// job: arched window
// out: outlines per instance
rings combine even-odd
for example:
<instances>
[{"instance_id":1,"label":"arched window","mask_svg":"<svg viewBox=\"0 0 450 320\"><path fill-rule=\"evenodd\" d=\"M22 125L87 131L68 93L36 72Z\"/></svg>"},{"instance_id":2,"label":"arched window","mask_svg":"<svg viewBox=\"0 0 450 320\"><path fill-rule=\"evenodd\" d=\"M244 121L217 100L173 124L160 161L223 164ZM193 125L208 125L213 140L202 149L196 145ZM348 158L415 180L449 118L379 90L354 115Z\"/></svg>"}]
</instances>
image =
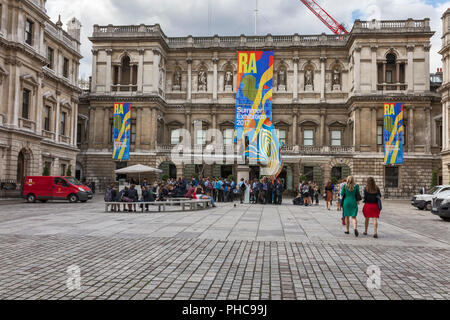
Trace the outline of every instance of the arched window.
<instances>
[{"instance_id":1,"label":"arched window","mask_svg":"<svg viewBox=\"0 0 450 320\"><path fill-rule=\"evenodd\" d=\"M405 66L404 62L400 61L397 56L394 52L390 52L386 54L384 62L378 64L378 84L386 84L385 90L403 90L407 88L403 85L399 86L395 84L405 84ZM380 87L383 88L383 86Z\"/></svg>"},{"instance_id":2,"label":"arched window","mask_svg":"<svg viewBox=\"0 0 450 320\"><path fill-rule=\"evenodd\" d=\"M120 65L115 66L114 69L113 87L113 91L137 91L137 65L133 65L129 56L125 55L121 60Z\"/></svg>"}]
</instances>

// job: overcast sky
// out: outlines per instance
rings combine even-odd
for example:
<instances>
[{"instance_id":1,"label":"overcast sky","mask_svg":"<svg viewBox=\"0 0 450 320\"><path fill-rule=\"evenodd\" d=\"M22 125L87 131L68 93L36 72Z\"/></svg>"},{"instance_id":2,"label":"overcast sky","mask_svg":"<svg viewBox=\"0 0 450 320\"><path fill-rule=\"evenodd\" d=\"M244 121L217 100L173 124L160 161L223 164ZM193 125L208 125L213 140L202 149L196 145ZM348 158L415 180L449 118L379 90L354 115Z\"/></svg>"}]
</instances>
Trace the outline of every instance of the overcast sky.
<instances>
[{"instance_id":1,"label":"overcast sky","mask_svg":"<svg viewBox=\"0 0 450 320\"><path fill-rule=\"evenodd\" d=\"M60 13L63 25L74 16L82 22L82 53L84 57L81 63L80 76L86 78L91 75L91 43L87 38L92 34L93 24L104 25L110 24L121 25L155 24L159 23L167 36L186 36L190 34L194 36L254 34L254 13L256 0L109 0L48 0L46 7L51 20L56 22ZM442 28L440 19L445 10L450 7L450 0L347 0L343 1L329 0L316 0L336 20L343 22L348 30L352 29L354 19L369 20L374 18L383 20L412 18L416 19L431 18L431 29L437 33L432 39L431 58L431 72L442 65L438 52L441 45ZM310 34L331 33L331 31L298 0L258 0L259 16L256 33L264 35L269 33L273 35L286 34Z\"/></svg>"}]
</instances>

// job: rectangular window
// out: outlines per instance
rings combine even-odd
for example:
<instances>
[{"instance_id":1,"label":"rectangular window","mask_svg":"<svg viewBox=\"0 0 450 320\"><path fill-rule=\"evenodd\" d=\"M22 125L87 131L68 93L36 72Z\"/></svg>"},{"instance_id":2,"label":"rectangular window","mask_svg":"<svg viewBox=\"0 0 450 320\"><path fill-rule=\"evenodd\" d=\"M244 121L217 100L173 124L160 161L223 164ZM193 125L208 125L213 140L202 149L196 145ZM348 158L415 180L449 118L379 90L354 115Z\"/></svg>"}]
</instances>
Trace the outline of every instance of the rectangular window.
<instances>
[{"instance_id":1,"label":"rectangular window","mask_svg":"<svg viewBox=\"0 0 450 320\"><path fill-rule=\"evenodd\" d=\"M384 144L383 137L383 127L382 125L378 125L377 128L377 145L382 145Z\"/></svg>"},{"instance_id":2,"label":"rectangular window","mask_svg":"<svg viewBox=\"0 0 450 320\"><path fill-rule=\"evenodd\" d=\"M27 119L29 119L29 115L30 101L31 94L30 90L26 89L24 89L23 92L22 111L22 118Z\"/></svg>"},{"instance_id":3,"label":"rectangular window","mask_svg":"<svg viewBox=\"0 0 450 320\"><path fill-rule=\"evenodd\" d=\"M439 143L439 147L442 149L443 132L443 128L442 125L439 125L439 138L438 136Z\"/></svg>"},{"instance_id":4,"label":"rectangular window","mask_svg":"<svg viewBox=\"0 0 450 320\"><path fill-rule=\"evenodd\" d=\"M33 43L32 38L33 40L33 22L27 19L26 21L25 30L25 42L31 46Z\"/></svg>"},{"instance_id":5,"label":"rectangular window","mask_svg":"<svg viewBox=\"0 0 450 320\"><path fill-rule=\"evenodd\" d=\"M171 145L176 145L180 143L180 129L172 129L171 132Z\"/></svg>"},{"instance_id":6,"label":"rectangular window","mask_svg":"<svg viewBox=\"0 0 450 320\"><path fill-rule=\"evenodd\" d=\"M63 76L66 78L68 78L69 70L69 60L66 58L64 58L63 65Z\"/></svg>"},{"instance_id":7,"label":"rectangular window","mask_svg":"<svg viewBox=\"0 0 450 320\"><path fill-rule=\"evenodd\" d=\"M66 164L61 164L60 169L61 167L61 176L65 176L66 172Z\"/></svg>"},{"instance_id":8,"label":"rectangular window","mask_svg":"<svg viewBox=\"0 0 450 320\"><path fill-rule=\"evenodd\" d=\"M312 130L304 130L303 135L304 133L304 146L313 146L314 144L314 131Z\"/></svg>"},{"instance_id":9,"label":"rectangular window","mask_svg":"<svg viewBox=\"0 0 450 320\"><path fill-rule=\"evenodd\" d=\"M388 188L398 188L399 171L399 167L385 167L385 186Z\"/></svg>"},{"instance_id":10,"label":"rectangular window","mask_svg":"<svg viewBox=\"0 0 450 320\"><path fill-rule=\"evenodd\" d=\"M202 145L206 144L206 130L197 130L196 133L196 144L198 145Z\"/></svg>"},{"instance_id":11,"label":"rectangular window","mask_svg":"<svg viewBox=\"0 0 450 320\"><path fill-rule=\"evenodd\" d=\"M278 137L281 145L286 145L286 130L280 129L276 129L276 134Z\"/></svg>"},{"instance_id":12,"label":"rectangular window","mask_svg":"<svg viewBox=\"0 0 450 320\"><path fill-rule=\"evenodd\" d=\"M133 144L133 146L136 142L136 120L132 120L131 124L130 139L130 144Z\"/></svg>"},{"instance_id":13,"label":"rectangular window","mask_svg":"<svg viewBox=\"0 0 450 320\"><path fill-rule=\"evenodd\" d=\"M386 83L392 83L392 71L388 71L390 70L386 71Z\"/></svg>"},{"instance_id":14,"label":"rectangular window","mask_svg":"<svg viewBox=\"0 0 450 320\"><path fill-rule=\"evenodd\" d=\"M305 175L307 179L307 183L309 181L314 181L314 167L309 166L305 166L304 169L304 175Z\"/></svg>"},{"instance_id":15,"label":"rectangular window","mask_svg":"<svg viewBox=\"0 0 450 320\"><path fill-rule=\"evenodd\" d=\"M232 145L233 143L234 133L234 129L225 129L223 133L224 145Z\"/></svg>"},{"instance_id":16,"label":"rectangular window","mask_svg":"<svg viewBox=\"0 0 450 320\"><path fill-rule=\"evenodd\" d=\"M66 116L67 116L66 112L61 112L61 118L60 125L61 123L60 131L60 135L65 136L66 132Z\"/></svg>"},{"instance_id":17,"label":"rectangular window","mask_svg":"<svg viewBox=\"0 0 450 320\"><path fill-rule=\"evenodd\" d=\"M81 132L82 128L81 123L77 123L77 144L81 143Z\"/></svg>"},{"instance_id":18,"label":"rectangular window","mask_svg":"<svg viewBox=\"0 0 450 320\"><path fill-rule=\"evenodd\" d=\"M50 123L51 107L47 106L44 109L44 130L49 131L50 131Z\"/></svg>"},{"instance_id":19,"label":"rectangular window","mask_svg":"<svg viewBox=\"0 0 450 320\"><path fill-rule=\"evenodd\" d=\"M332 131L331 132L331 145L334 146L341 146L342 144L342 139L341 141L342 136L342 132L339 130L334 130Z\"/></svg>"},{"instance_id":20,"label":"rectangular window","mask_svg":"<svg viewBox=\"0 0 450 320\"><path fill-rule=\"evenodd\" d=\"M55 68L54 67L54 52L53 48L49 47L47 47L47 56L48 62L47 67L51 69Z\"/></svg>"}]
</instances>

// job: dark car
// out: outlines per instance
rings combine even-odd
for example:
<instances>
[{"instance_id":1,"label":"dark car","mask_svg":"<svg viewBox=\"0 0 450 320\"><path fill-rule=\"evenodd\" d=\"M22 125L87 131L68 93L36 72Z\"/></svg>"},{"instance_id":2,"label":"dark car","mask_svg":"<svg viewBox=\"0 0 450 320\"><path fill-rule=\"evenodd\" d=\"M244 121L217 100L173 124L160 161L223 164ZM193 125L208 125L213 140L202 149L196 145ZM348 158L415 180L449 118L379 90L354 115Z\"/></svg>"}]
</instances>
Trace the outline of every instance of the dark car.
<instances>
[{"instance_id":1,"label":"dark car","mask_svg":"<svg viewBox=\"0 0 450 320\"><path fill-rule=\"evenodd\" d=\"M446 221L450 221L450 191L444 191L437 196L432 199L432 205L431 212Z\"/></svg>"}]
</instances>

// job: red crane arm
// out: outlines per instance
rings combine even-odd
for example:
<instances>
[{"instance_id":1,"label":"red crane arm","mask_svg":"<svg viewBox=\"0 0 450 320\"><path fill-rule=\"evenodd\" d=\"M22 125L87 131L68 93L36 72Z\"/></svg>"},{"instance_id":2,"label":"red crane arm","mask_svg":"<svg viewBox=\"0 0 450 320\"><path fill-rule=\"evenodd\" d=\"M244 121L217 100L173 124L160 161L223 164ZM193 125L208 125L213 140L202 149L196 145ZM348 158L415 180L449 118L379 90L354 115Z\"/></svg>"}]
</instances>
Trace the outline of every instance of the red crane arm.
<instances>
[{"instance_id":1,"label":"red crane arm","mask_svg":"<svg viewBox=\"0 0 450 320\"><path fill-rule=\"evenodd\" d=\"M340 34L348 34L349 32L339 23L332 17L322 8L313 0L300 0L304 4L335 34L339 35Z\"/></svg>"}]
</instances>

